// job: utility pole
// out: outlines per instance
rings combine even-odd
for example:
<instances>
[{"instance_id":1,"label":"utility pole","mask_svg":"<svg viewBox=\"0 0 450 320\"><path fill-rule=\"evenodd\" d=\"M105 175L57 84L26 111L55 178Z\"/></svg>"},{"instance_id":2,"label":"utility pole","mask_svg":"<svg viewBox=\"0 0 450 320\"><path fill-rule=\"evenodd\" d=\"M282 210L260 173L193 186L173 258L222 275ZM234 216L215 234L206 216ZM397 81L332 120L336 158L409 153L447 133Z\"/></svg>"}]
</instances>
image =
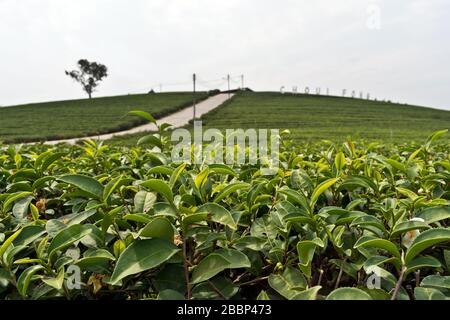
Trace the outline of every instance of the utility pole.
<instances>
[{"instance_id":1,"label":"utility pole","mask_svg":"<svg viewBox=\"0 0 450 320\"><path fill-rule=\"evenodd\" d=\"M195 120L196 116L196 96L195 98L196 91L196 75L194 72L193 77L193 120Z\"/></svg>"},{"instance_id":2,"label":"utility pole","mask_svg":"<svg viewBox=\"0 0 450 320\"><path fill-rule=\"evenodd\" d=\"M228 85L228 98L230 98L230 76L228 73L227 77Z\"/></svg>"},{"instance_id":3,"label":"utility pole","mask_svg":"<svg viewBox=\"0 0 450 320\"><path fill-rule=\"evenodd\" d=\"M241 89L244 90L244 76L242 73L241 78Z\"/></svg>"}]
</instances>

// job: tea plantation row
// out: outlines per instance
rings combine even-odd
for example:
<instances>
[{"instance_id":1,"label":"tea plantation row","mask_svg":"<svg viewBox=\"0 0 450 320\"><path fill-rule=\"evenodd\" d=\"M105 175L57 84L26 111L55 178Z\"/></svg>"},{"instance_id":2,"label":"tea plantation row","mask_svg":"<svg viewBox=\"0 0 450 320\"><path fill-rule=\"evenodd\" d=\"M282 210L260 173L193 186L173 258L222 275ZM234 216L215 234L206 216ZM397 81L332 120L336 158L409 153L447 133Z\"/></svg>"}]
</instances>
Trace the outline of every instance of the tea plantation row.
<instances>
[{"instance_id":1,"label":"tea plantation row","mask_svg":"<svg viewBox=\"0 0 450 320\"><path fill-rule=\"evenodd\" d=\"M153 145L131 147L109 146L87 140L82 146L4 145L0 147L0 299L353 299L448 299L450 295L450 207L450 162L448 144L443 131L434 134L420 144L365 144L349 141L337 144L323 142L311 145L295 143L284 137L279 156L281 164L277 174L262 177L258 165L235 166L222 164L200 165L171 162L167 132L149 139Z\"/></svg>"}]
</instances>

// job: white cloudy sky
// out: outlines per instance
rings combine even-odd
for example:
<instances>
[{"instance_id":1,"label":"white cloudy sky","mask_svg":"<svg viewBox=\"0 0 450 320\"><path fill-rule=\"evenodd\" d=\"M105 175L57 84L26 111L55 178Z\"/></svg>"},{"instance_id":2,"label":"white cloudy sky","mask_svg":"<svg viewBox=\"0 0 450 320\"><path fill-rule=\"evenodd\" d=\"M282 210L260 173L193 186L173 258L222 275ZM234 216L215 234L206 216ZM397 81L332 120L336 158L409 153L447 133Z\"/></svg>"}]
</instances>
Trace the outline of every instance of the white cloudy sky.
<instances>
[{"instance_id":1,"label":"white cloudy sky","mask_svg":"<svg viewBox=\"0 0 450 320\"><path fill-rule=\"evenodd\" d=\"M257 90L277 90L281 87L329 87L332 93L340 93L343 88L367 92L380 98L450 109L450 18L450 1L443 0L188 0L0 0L0 106L29 102L85 97L80 88L64 74L64 70L72 68L80 57L105 63L111 74L101 85L96 95L112 95L146 91L162 82L164 90L189 90L191 73L196 72L202 81L198 88L207 89L219 85L226 74L245 75L246 85ZM368 28L368 21L375 21L372 8L380 8L380 29ZM216 82L205 82L211 79L220 79Z\"/></svg>"}]
</instances>

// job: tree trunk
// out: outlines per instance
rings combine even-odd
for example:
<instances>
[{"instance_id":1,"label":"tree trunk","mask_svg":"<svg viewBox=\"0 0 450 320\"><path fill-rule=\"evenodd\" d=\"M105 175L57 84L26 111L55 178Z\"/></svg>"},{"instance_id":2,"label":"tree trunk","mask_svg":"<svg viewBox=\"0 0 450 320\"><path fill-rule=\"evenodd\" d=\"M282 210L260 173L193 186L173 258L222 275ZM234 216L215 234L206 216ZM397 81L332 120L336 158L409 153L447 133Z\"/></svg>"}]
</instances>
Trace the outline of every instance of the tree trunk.
<instances>
[{"instance_id":1,"label":"tree trunk","mask_svg":"<svg viewBox=\"0 0 450 320\"><path fill-rule=\"evenodd\" d=\"M91 96L91 92L88 92L89 99L93 98Z\"/></svg>"}]
</instances>

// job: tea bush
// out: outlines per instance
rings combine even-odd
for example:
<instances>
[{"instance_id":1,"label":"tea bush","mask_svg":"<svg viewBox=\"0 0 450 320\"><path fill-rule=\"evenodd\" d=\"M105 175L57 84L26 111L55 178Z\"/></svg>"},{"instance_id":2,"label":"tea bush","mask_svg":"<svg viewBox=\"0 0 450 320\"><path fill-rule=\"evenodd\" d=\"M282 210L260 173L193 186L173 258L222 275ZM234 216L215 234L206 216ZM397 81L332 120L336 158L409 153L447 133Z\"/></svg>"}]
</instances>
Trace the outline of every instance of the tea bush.
<instances>
[{"instance_id":1,"label":"tea bush","mask_svg":"<svg viewBox=\"0 0 450 320\"><path fill-rule=\"evenodd\" d=\"M228 166L223 164L199 165L171 162L169 141L163 126L160 133L143 139L139 146L129 148L105 145L87 140L82 146L5 145L0 148L0 299L302 299L448 299L450 295L450 231L449 227L450 171L449 145L438 140L445 131L436 132L420 145L389 145L348 142L337 145L325 142L308 145L294 144L285 136L280 151L280 169L273 176L262 176L257 165Z\"/></svg>"}]
</instances>

